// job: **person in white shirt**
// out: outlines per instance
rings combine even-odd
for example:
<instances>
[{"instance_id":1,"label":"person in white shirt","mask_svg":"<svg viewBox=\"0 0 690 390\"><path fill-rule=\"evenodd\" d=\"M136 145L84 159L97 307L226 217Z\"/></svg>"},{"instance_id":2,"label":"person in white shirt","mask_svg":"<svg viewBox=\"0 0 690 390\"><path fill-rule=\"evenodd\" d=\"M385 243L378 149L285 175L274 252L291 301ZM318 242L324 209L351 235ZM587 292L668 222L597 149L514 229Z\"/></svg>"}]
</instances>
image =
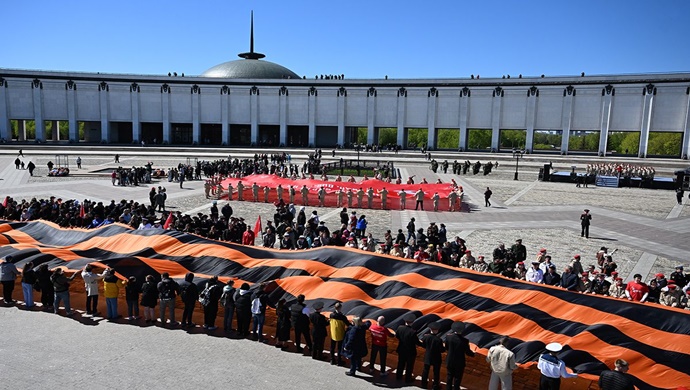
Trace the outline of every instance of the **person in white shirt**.
<instances>
[{"instance_id":1,"label":"person in white shirt","mask_svg":"<svg viewBox=\"0 0 690 390\"><path fill-rule=\"evenodd\" d=\"M532 282L537 283L541 283L543 280L543 271L539 268L540 264L538 261L534 261L533 263L532 261L532 267L527 270L526 275L526 280Z\"/></svg>"},{"instance_id":2,"label":"person in white shirt","mask_svg":"<svg viewBox=\"0 0 690 390\"><path fill-rule=\"evenodd\" d=\"M498 390L500 382L501 390L512 390L512 373L517 367L514 353L507 348L508 338L502 336L499 340L499 344L491 347L487 355L486 360L490 365L492 371L489 386L489 390Z\"/></svg>"},{"instance_id":3,"label":"person in white shirt","mask_svg":"<svg viewBox=\"0 0 690 390\"><path fill-rule=\"evenodd\" d=\"M562 360L558 359L557 354L561 351L563 347L560 343L555 342L547 345L546 346L547 353L540 355L537 366L541 373L539 390L558 390L560 387L561 377L566 378L578 377L574 372L573 374L567 372L565 364Z\"/></svg>"}]
</instances>

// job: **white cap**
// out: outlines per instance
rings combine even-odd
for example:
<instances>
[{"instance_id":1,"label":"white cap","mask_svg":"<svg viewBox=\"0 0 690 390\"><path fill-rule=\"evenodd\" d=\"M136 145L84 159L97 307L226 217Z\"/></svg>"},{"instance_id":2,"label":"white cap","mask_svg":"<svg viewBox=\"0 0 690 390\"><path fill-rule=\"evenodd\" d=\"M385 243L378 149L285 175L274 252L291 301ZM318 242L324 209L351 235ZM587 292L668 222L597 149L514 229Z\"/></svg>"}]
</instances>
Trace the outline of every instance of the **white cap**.
<instances>
[{"instance_id":1,"label":"white cap","mask_svg":"<svg viewBox=\"0 0 690 390\"><path fill-rule=\"evenodd\" d=\"M546 350L552 352L559 352L561 351L563 347L560 343L554 342L546 345Z\"/></svg>"}]
</instances>

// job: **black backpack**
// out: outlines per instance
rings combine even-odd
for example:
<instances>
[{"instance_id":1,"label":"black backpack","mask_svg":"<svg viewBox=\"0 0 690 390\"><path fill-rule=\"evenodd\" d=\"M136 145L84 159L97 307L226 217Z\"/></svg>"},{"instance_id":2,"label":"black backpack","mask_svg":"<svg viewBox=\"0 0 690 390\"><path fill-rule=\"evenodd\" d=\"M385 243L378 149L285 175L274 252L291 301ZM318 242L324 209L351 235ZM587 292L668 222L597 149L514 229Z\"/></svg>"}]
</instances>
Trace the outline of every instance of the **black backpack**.
<instances>
[{"instance_id":1,"label":"black backpack","mask_svg":"<svg viewBox=\"0 0 690 390\"><path fill-rule=\"evenodd\" d=\"M159 290L160 298L163 299L169 299L174 298L174 296L172 290L173 290L171 284L173 283L170 281L162 281Z\"/></svg>"}]
</instances>

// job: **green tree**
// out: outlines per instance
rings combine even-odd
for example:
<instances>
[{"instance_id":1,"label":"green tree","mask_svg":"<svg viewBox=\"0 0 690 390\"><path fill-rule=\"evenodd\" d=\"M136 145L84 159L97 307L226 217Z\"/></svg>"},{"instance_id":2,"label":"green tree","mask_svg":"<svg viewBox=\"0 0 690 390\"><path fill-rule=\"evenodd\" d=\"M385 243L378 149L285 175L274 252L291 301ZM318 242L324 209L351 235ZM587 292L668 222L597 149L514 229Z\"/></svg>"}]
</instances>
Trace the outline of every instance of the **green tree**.
<instances>
[{"instance_id":1,"label":"green tree","mask_svg":"<svg viewBox=\"0 0 690 390\"><path fill-rule=\"evenodd\" d=\"M492 134L492 130L488 129L468 129L468 149L477 149L482 150L491 148Z\"/></svg>"},{"instance_id":2,"label":"green tree","mask_svg":"<svg viewBox=\"0 0 690 390\"><path fill-rule=\"evenodd\" d=\"M380 145L397 144L397 128L379 128L378 130L379 134L378 141Z\"/></svg>"},{"instance_id":3,"label":"green tree","mask_svg":"<svg viewBox=\"0 0 690 390\"><path fill-rule=\"evenodd\" d=\"M500 130L500 148L503 149L513 149L511 148L523 149L525 148L526 140L526 130Z\"/></svg>"},{"instance_id":4,"label":"green tree","mask_svg":"<svg viewBox=\"0 0 690 390\"><path fill-rule=\"evenodd\" d=\"M428 129L424 128L407 128L408 135L407 140L409 144L413 143L417 145L417 147L421 147L422 145L426 145L428 140Z\"/></svg>"},{"instance_id":5,"label":"green tree","mask_svg":"<svg viewBox=\"0 0 690 390\"><path fill-rule=\"evenodd\" d=\"M662 132L650 132L648 142L648 148L647 153L648 155L671 156L680 156L682 145L682 133Z\"/></svg>"},{"instance_id":6,"label":"green tree","mask_svg":"<svg viewBox=\"0 0 690 390\"><path fill-rule=\"evenodd\" d=\"M619 153L634 154L638 154L639 150L640 136L640 132L629 132L631 133L626 133L624 137L620 142L617 148L609 147L608 150L614 150Z\"/></svg>"},{"instance_id":7,"label":"green tree","mask_svg":"<svg viewBox=\"0 0 690 390\"><path fill-rule=\"evenodd\" d=\"M549 150L560 149L562 142L562 131L535 131L533 141L533 150Z\"/></svg>"},{"instance_id":8,"label":"green tree","mask_svg":"<svg viewBox=\"0 0 690 390\"><path fill-rule=\"evenodd\" d=\"M359 144L367 144L367 140L368 128L366 127L360 127L356 130L358 131L357 142Z\"/></svg>"},{"instance_id":9,"label":"green tree","mask_svg":"<svg viewBox=\"0 0 690 390\"><path fill-rule=\"evenodd\" d=\"M578 131L569 136L569 150L574 151L584 151L597 152L599 144L600 132L596 131Z\"/></svg>"},{"instance_id":10,"label":"green tree","mask_svg":"<svg viewBox=\"0 0 690 390\"><path fill-rule=\"evenodd\" d=\"M457 150L459 143L460 133L458 129L437 129L437 149L444 149Z\"/></svg>"}]
</instances>

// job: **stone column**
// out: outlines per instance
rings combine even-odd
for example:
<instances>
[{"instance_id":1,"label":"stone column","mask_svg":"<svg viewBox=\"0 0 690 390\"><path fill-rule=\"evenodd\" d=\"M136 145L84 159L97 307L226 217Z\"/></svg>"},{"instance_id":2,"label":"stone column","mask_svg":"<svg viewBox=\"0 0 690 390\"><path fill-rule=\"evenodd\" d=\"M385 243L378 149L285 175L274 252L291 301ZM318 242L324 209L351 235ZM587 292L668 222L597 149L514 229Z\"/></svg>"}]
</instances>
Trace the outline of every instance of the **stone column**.
<instances>
[{"instance_id":1,"label":"stone column","mask_svg":"<svg viewBox=\"0 0 690 390\"><path fill-rule=\"evenodd\" d=\"M192 118L193 138L193 142L199 145L202 144L202 140L200 138L200 102L199 104L201 89L197 84L191 87L192 99Z\"/></svg>"},{"instance_id":2,"label":"stone column","mask_svg":"<svg viewBox=\"0 0 690 390\"><path fill-rule=\"evenodd\" d=\"M108 93L109 87L107 83L104 81L99 84L100 117L101 129L101 138L100 142L110 142L109 125L108 117L109 117L108 111L109 103L108 101L109 97Z\"/></svg>"},{"instance_id":3,"label":"stone column","mask_svg":"<svg viewBox=\"0 0 690 390\"><path fill-rule=\"evenodd\" d=\"M531 153L533 150L534 134L536 118L536 105L539 94L539 91L537 87L533 86L528 90L527 95L528 96L526 112L526 135L525 150Z\"/></svg>"},{"instance_id":4,"label":"stone column","mask_svg":"<svg viewBox=\"0 0 690 390\"><path fill-rule=\"evenodd\" d=\"M681 157L686 158L690 152L690 86L686 90L687 102L686 107L685 124L683 140L683 144L681 153Z\"/></svg>"},{"instance_id":5,"label":"stone column","mask_svg":"<svg viewBox=\"0 0 690 390\"><path fill-rule=\"evenodd\" d=\"M572 113L574 102L574 98L576 94L575 88L571 85L564 89L564 94L561 125L562 129L562 137L561 152L567 155L569 147L569 141L570 131L572 123Z\"/></svg>"},{"instance_id":6,"label":"stone column","mask_svg":"<svg viewBox=\"0 0 690 390\"><path fill-rule=\"evenodd\" d=\"M376 100L377 92L374 87L370 87L367 93L367 144L374 144L374 139L375 125L374 127L375 120Z\"/></svg>"},{"instance_id":7,"label":"stone column","mask_svg":"<svg viewBox=\"0 0 690 390\"><path fill-rule=\"evenodd\" d=\"M287 145L287 124L288 102L288 90L284 85L279 91L279 144Z\"/></svg>"},{"instance_id":8,"label":"stone column","mask_svg":"<svg viewBox=\"0 0 690 390\"><path fill-rule=\"evenodd\" d=\"M605 156L607 147L608 135L610 123L610 118L612 101L612 97L615 96L615 88L610 84L602 89L602 110L601 117L600 136L599 151L598 151L601 156Z\"/></svg>"},{"instance_id":9,"label":"stone column","mask_svg":"<svg viewBox=\"0 0 690 390\"><path fill-rule=\"evenodd\" d=\"M132 114L131 118L132 122L132 138L134 142L141 143L142 137L141 131L140 112L140 101L139 97L140 87L137 83L133 83L130 87L130 92L131 110Z\"/></svg>"},{"instance_id":10,"label":"stone column","mask_svg":"<svg viewBox=\"0 0 690 390\"><path fill-rule=\"evenodd\" d=\"M405 133L406 102L407 93L406 88L402 87L398 90L397 111L397 136L396 143L406 150Z\"/></svg>"},{"instance_id":11,"label":"stone column","mask_svg":"<svg viewBox=\"0 0 690 390\"><path fill-rule=\"evenodd\" d=\"M17 140L20 141L25 141L26 139L26 131L25 120L19 120L17 121L18 125L18 136Z\"/></svg>"},{"instance_id":12,"label":"stone column","mask_svg":"<svg viewBox=\"0 0 690 390\"><path fill-rule=\"evenodd\" d=\"M459 124L459 143L458 148L461 150L466 151L468 146L468 130L467 126L469 114L469 101L471 94L471 90L467 87L463 87L460 93Z\"/></svg>"},{"instance_id":13,"label":"stone column","mask_svg":"<svg viewBox=\"0 0 690 390\"><path fill-rule=\"evenodd\" d=\"M171 89L169 85L165 84L161 87L162 99L161 97L162 110L163 140L159 140L158 142L165 143L170 143L171 135L170 110L170 97Z\"/></svg>"},{"instance_id":14,"label":"stone column","mask_svg":"<svg viewBox=\"0 0 690 390\"><path fill-rule=\"evenodd\" d=\"M344 147L345 139L345 113L347 90L342 86L337 93L337 112L338 140L338 144L342 147Z\"/></svg>"},{"instance_id":15,"label":"stone column","mask_svg":"<svg viewBox=\"0 0 690 390\"><path fill-rule=\"evenodd\" d=\"M433 148L431 149L436 150L436 130L435 126L436 116L436 110L438 94L438 90L434 87L431 87L428 93L427 108L427 129L428 131L427 146Z\"/></svg>"},{"instance_id":16,"label":"stone column","mask_svg":"<svg viewBox=\"0 0 690 390\"><path fill-rule=\"evenodd\" d=\"M33 96L34 119L35 123L35 139L45 141L45 127L43 111L43 107L42 90L43 86L41 80L36 79L32 82Z\"/></svg>"},{"instance_id":17,"label":"stone column","mask_svg":"<svg viewBox=\"0 0 690 390\"><path fill-rule=\"evenodd\" d=\"M59 141L59 121L54 120L53 122L52 120L52 141Z\"/></svg>"},{"instance_id":18,"label":"stone column","mask_svg":"<svg viewBox=\"0 0 690 390\"><path fill-rule=\"evenodd\" d=\"M315 87L312 86L309 90L308 95L308 147L315 147L315 135L316 131L315 129L316 107L316 99L318 92Z\"/></svg>"},{"instance_id":19,"label":"stone column","mask_svg":"<svg viewBox=\"0 0 690 390\"><path fill-rule=\"evenodd\" d=\"M69 127L68 134L68 138L70 142L79 143L79 135L77 119L76 104L76 95L77 85L70 79L66 84L67 106L68 121Z\"/></svg>"},{"instance_id":20,"label":"stone column","mask_svg":"<svg viewBox=\"0 0 690 390\"><path fill-rule=\"evenodd\" d=\"M258 126L259 104L258 106L259 89L254 85L250 90L250 127L251 141L254 145L258 144Z\"/></svg>"},{"instance_id":21,"label":"stone column","mask_svg":"<svg viewBox=\"0 0 690 390\"><path fill-rule=\"evenodd\" d=\"M10 142L12 138L11 123L9 116L9 108L7 102L7 82L4 78L0 77L0 137L8 142Z\"/></svg>"},{"instance_id":22,"label":"stone column","mask_svg":"<svg viewBox=\"0 0 690 390\"><path fill-rule=\"evenodd\" d=\"M227 85L222 86L220 91L221 97L221 111L222 133L222 142L228 145L230 144L229 133L229 93L230 91Z\"/></svg>"},{"instance_id":23,"label":"stone column","mask_svg":"<svg viewBox=\"0 0 690 390\"><path fill-rule=\"evenodd\" d=\"M502 100L504 93L503 89L500 86L495 88L493 92L492 109L492 136L491 149L495 151L499 151L500 141L500 120Z\"/></svg>"},{"instance_id":24,"label":"stone column","mask_svg":"<svg viewBox=\"0 0 690 390\"><path fill-rule=\"evenodd\" d=\"M656 87L650 83L643 90L644 99L642 120L640 134L640 140L638 157L646 157L648 153L648 145L653 109L654 97L656 94Z\"/></svg>"}]
</instances>

